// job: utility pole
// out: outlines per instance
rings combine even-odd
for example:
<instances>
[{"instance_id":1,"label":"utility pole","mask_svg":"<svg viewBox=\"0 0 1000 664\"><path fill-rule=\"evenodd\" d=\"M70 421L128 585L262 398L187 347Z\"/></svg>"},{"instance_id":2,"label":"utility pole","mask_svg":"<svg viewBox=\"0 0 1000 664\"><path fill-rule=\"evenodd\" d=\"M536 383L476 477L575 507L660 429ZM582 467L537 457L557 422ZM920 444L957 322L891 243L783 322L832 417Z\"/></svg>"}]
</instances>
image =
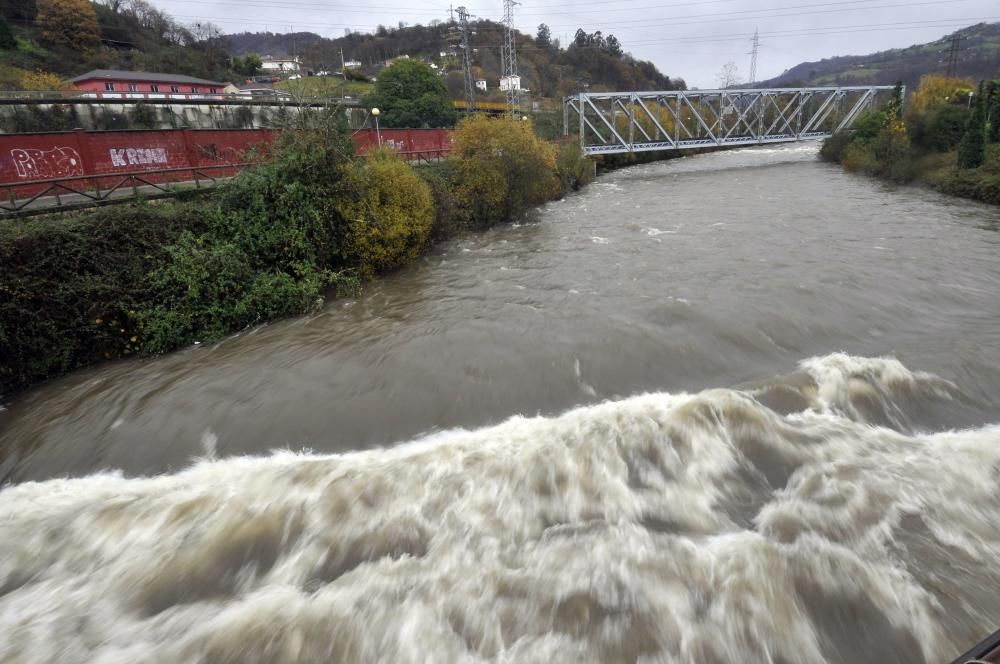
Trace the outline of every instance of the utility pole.
<instances>
[{"instance_id":1,"label":"utility pole","mask_svg":"<svg viewBox=\"0 0 1000 664\"><path fill-rule=\"evenodd\" d=\"M344 72L345 78L346 80L346 64L342 48L340 48L340 53L342 64L342 72Z\"/></svg>"},{"instance_id":2,"label":"utility pole","mask_svg":"<svg viewBox=\"0 0 1000 664\"><path fill-rule=\"evenodd\" d=\"M507 80L507 95L511 116L515 118L520 110L519 89L519 84L516 80L517 74L516 49L513 22L513 6L521 3L511 0L504 0L504 15L503 19L504 29L504 35L501 47L501 56L503 75Z\"/></svg>"},{"instance_id":3,"label":"utility pole","mask_svg":"<svg viewBox=\"0 0 1000 664\"><path fill-rule=\"evenodd\" d=\"M958 55L960 44L962 38L962 34L955 34L952 38L948 61L946 76L949 77L954 77L956 73L958 61Z\"/></svg>"},{"instance_id":4,"label":"utility pole","mask_svg":"<svg viewBox=\"0 0 1000 664\"><path fill-rule=\"evenodd\" d=\"M749 54L751 55L751 60L749 72L749 79L748 83L752 85L756 80L759 43L759 33L757 28L755 28L755 32L751 40L752 46L752 50Z\"/></svg>"},{"instance_id":5,"label":"utility pole","mask_svg":"<svg viewBox=\"0 0 1000 664\"><path fill-rule=\"evenodd\" d=\"M464 89L467 103L467 112L470 113L475 110L475 90L471 67L471 61L469 41L469 26L468 21L469 15L466 7L460 5L457 9L463 56Z\"/></svg>"}]
</instances>

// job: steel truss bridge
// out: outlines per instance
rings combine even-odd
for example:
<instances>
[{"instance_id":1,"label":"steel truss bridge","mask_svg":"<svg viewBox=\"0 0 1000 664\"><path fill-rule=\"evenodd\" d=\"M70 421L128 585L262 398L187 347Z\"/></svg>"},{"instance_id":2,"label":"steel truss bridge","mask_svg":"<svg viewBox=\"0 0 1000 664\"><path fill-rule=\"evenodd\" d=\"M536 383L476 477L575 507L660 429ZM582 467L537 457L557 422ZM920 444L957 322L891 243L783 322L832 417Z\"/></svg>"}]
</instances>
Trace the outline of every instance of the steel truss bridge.
<instances>
[{"instance_id":1,"label":"steel truss bridge","mask_svg":"<svg viewBox=\"0 0 1000 664\"><path fill-rule=\"evenodd\" d=\"M863 112L891 99L894 86L851 86L837 87L586 93L565 97L563 101L564 137L577 132L584 153L590 155L665 150L678 150L719 146L741 146L825 138L840 130L849 128Z\"/></svg>"}]
</instances>

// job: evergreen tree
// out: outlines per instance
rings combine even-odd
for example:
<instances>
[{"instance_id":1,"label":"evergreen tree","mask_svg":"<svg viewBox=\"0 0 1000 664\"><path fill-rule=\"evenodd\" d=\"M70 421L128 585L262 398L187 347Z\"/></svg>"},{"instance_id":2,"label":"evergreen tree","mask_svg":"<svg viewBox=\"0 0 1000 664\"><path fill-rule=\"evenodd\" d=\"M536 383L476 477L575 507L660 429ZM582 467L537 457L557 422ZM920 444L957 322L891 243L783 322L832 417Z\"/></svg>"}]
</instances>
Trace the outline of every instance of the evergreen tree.
<instances>
[{"instance_id":1,"label":"evergreen tree","mask_svg":"<svg viewBox=\"0 0 1000 664\"><path fill-rule=\"evenodd\" d=\"M0 16L17 23L21 24L30 23L35 19L37 12L37 5L36 0L0 0Z\"/></svg>"},{"instance_id":2,"label":"evergreen tree","mask_svg":"<svg viewBox=\"0 0 1000 664\"><path fill-rule=\"evenodd\" d=\"M608 53L613 56L619 57L623 54L623 50L619 41L612 33L606 38L606 48Z\"/></svg>"},{"instance_id":3,"label":"evergreen tree","mask_svg":"<svg viewBox=\"0 0 1000 664\"><path fill-rule=\"evenodd\" d=\"M16 49L17 43L7 19L0 15L0 49L7 50L11 50Z\"/></svg>"},{"instance_id":4,"label":"evergreen tree","mask_svg":"<svg viewBox=\"0 0 1000 664\"><path fill-rule=\"evenodd\" d=\"M535 40L537 47L541 49L549 49L552 45L551 32L549 27L544 22L538 26L537 34Z\"/></svg>"},{"instance_id":5,"label":"evergreen tree","mask_svg":"<svg viewBox=\"0 0 1000 664\"><path fill-rule=\"evenodd\" d=\"M966 132L958 146L958 167L963 168L977 168L982 164L985 158L986 137L985 126L985 87L981 81L976 97L973 111L969 118L966 128Z\"/></svg>"},{"instance_id":6,"label":"evergreen tree","mask_svg":"<svg viewBox=\"0 0 1000 664\"><path fill-rule=\"evenodd\" d=\"M991 82L989 86L990 93L989 110L989 132L988 136L989 142L1000 142L1000 78Z\"/></svg>"}]
</instances>

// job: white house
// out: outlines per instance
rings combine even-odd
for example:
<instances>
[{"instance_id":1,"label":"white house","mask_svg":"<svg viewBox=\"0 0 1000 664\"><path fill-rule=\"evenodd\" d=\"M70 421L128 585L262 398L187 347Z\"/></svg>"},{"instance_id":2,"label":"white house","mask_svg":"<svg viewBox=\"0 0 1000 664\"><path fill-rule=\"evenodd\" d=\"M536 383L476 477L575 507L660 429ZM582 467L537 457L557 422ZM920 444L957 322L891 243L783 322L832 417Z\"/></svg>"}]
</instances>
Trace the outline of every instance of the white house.
<instances>
[{"instance_id":1,"label":"white house","mask_svg":"<svg viewBox=\"0 0 1000 664\"><path fill-rule=\"evenodd\" d=\"M344 63L344 67L349 69L356 68L360 68L363 64L359 61L355 60L348 60Z\"/></svg>"},{"instance_id":2,"label":"white house","mask_svg":"<svg viewBox=\"0 0 1000 664\"><path fill-rule=\"evenodd\" d=\"M300 69L300 63L298 58L272 58L268 57L262 60L261 68L263 71L282 72L298 72Z\"/></svg>"},{"instance_id":3,"label":"white house","mask_svg":"<svg viewBox=\"0 0 1000 664\"><path fill-rule=\"evenodd\" d=\"M521 80L520 76L503 76L499 82L499 87L501 91L508 91L512 89L519 90L521 89Z\"/></svg>"},{"instance_id":4,"label":"white house","mask_svg":"<svg viewBox=\"0 0 1000 664\"><path fill-rule=\"evenodd\" d=\"M483 92L487 91L487 84L486 80L482 79L477 79L475 82L475 87Z\"/></svg>"}]
</instances>

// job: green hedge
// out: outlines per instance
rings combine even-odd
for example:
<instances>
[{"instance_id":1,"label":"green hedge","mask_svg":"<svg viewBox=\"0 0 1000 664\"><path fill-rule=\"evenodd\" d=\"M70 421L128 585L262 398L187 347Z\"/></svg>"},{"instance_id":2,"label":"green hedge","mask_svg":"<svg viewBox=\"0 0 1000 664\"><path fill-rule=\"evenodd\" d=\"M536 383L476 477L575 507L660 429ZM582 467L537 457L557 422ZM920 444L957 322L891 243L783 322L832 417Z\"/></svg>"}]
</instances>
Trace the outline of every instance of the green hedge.
<instances>
[{"instance_id":1,"label":"green hedge","mask_svg":"<svg viewBox=\"0 0 1000 664\"><path fill-rule=\"evenodd\" d=\"M195 202L157 205L126 205L110 207L68 217L0 222L0 395L29 383L101 360L137 353L141 331L138 314L141 305L153 296L153 287L146 277L150 269L168 262L168 247L185 232L200 233L205 229L204 217Z\"/></svg>"}]
</instances>

